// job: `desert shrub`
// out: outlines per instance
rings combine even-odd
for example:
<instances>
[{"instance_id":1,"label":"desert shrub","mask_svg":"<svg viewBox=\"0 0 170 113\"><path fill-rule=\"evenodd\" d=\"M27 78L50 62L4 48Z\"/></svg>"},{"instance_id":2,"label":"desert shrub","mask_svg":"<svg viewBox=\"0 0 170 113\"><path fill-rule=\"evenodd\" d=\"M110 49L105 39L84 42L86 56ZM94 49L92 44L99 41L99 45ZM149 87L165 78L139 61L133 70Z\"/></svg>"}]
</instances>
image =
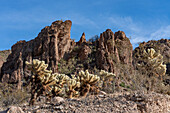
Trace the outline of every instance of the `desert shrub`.
<instances>
[{"instance_id":1,"label":"desert shrub","mask_svg":"<svg viewBox=\"0 0 170 113\"><path fill-rule=\"evenodd\" d=\"M71 58L67 61L63 59L61 59L58 65L58 71L59 73L68 74L73 74L74 73L76 69L75 68L76 63L77 65L77 61L75 57L74 57L72 58Z\"/></svg>"},{"instance_id":2,"label":"desert shrub","mask_svg":"<svg viewBox=\"0 0 170 113\"><path fill-rule=\"evenodd\" d=\"M97 41L100 37L101 36L96 35L92 37L88 40L93 43L93 42Z\"/></svg>"},{"instance_id":3,"label":"desert shrub","mask_svg":"<svg viewBox=\"0 0 170 113\"><path fill-rule=\"evenodd\" d=\"M159 93L166 94L170 94L170 88L169 84L164 84L163 80L170 79L170 76L163 76L162 81L160 78L153 76L150 77L146 74L148 73L142 74L140 74L142 73L136 70L135 71L132 75L132 85L131 89L134 90L139 90L144 92L153 91Z\"/></svg>"},{"instance_id":4,"label":"desert shrub","mask_svg":"<svg viewBox=\"0 0 170 113\"><path fill-rule=\"evenodd\" d=\"M29 96L29 95L25 89L24 86L22 90L16 90L16 86L11 84L9 84L1 83L0 86L2 86L0 90L0 105L5 107L6 105L6 107L11 105L20 104L28 100Z\"/></svg>"}]
</instances>

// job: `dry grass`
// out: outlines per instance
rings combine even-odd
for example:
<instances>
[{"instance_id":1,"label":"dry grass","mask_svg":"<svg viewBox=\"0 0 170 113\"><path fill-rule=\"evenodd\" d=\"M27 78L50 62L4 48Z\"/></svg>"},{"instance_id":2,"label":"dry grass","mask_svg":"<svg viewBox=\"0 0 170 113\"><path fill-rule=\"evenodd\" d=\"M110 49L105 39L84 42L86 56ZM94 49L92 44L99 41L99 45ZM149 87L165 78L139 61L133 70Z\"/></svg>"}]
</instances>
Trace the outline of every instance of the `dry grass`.
<instances>
[{"instance_id":1,"label":"dry grass","mask_svg":"<svg viewBox=\"0 0 170 113\"><path fill-rule=\"evenodd\" d=\"M0 83L0 89L1 87L0 92L0 105L6 107L10 106L11 105L21 104L22 103L28 100L30 96L29 93L28 94L24 88L21 90L16 90L16 86L11 84Z\"/></svg>"}]
</instances>

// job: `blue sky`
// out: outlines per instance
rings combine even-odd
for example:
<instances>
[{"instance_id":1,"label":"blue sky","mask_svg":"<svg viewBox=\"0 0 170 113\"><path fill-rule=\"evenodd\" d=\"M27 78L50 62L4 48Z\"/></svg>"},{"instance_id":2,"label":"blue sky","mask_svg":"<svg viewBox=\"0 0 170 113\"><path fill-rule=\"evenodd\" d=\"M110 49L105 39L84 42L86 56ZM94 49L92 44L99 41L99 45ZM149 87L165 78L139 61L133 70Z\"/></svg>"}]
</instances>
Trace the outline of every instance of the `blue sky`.
<instances>
[{"instance_id":1,"label":"blue sky","mask_svg":"<svg viewBox=\"0 0 170 113\"><path fill-rule=\"evenodd\" d=\"M169 39L170 35L170 0L0 0L0 50L10 49L13 44L20 40L24 40L28 41L36 37L43 27L51 25L53 21L62 19L63 21L68 19L72 21L71 38L78 41L84 31L87 39L91 38L92 36L97 35L103 32L108 28L115 32L119 30L124 31L127 37L131 37L131 43L135 46L138 42L147 41L152 39L157 40L163 38Z\"/></svg>"}]
</instances>

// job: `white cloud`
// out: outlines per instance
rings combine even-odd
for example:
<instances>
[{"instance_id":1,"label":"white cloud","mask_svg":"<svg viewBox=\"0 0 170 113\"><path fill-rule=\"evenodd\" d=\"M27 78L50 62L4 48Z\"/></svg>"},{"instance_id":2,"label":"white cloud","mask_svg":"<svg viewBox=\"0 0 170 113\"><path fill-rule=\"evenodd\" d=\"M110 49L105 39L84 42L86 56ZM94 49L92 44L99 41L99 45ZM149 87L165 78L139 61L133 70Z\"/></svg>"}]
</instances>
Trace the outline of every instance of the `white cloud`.
<instances>
[{"instance_id":1,"label":"white cloud","mask_svg":"<svg viewBox=\"0 0 170 113\"><path fill-rule=\"evenodd\" d=\"M137 23L134 22L132 18L128 16L129 17L125 17L115 16L113 17L109 17L109 22L114 25L122 29L125 29L131 32L139 32L140 30L139 25L138 27Z\"/></svg>"},{"instance_id":2,"label":"white cloud","mask_svg":"<svg viewBox=\"0 0 170 113\"><path fill-rule=\"evenodd\" d=\"M149 22L141 24L142 22L132 20L134 19L128 16L129 17L112 16L114 17L108 17L109 23L113 26L117 26L120 30L124 30L126 35L130 38L131 37L131 39L130 39L132 44L134 45L140 42L152 40L158 40L162 38L170 38L170 25L164 26L166 25L162 25L161 27L161 23L155 24L150 24Z\"/></svg>"},{"instance_id":3,"label":"white cloud","mask_svg":"<svg viewBox=\"0 0 170 113\"><path fill-rule=\"evenodd\" d=\"M72 21L74 25L84 26L89 27L99 28L99 27L96 22L89 18L85 17L86 16L79 14L75 13L73 14L68 14L68 16L66 17L63 16L63 19L66 20L68 19Z\"/></svg>"},{"instance_id":4,"label":"white cloud","mask_svg":"<svg viewBox=\"0 0 170 113\"><path fill-rule=\"evenodd\" d=\"M170 38L170 25L162 27L161 28L152 33L151 33L150 37L153 39L167 38Z\"/></svg>"}]
</instances>

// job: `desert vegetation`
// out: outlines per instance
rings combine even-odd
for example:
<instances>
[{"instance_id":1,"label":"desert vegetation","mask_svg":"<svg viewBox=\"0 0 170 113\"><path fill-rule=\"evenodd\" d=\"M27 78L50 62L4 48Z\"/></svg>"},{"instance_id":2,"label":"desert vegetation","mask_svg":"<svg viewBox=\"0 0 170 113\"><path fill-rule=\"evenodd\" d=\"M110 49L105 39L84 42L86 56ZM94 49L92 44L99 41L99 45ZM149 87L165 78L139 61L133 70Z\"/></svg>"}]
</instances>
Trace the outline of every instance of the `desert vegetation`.
<instances>
[{"instance_id":1,"label":"desert vegetation","mask_svg":"<svg viewBox=\"0 0 170 113\"><path fill-rule=\"evenodd\" d=\"M30 80L31 84L31 96L30 105L33 105L35 101L39 96L44 94L50 98L51 97L57 96L61 96L69 98L78 98L82 96L85 98L90 91L97 93L99 92L101 86L102 87L108 81L112 81L114 76L116 76L112 73L109 73L102 70L99 75L90 74L87 69L84 73L84 71L80 71L78 75L71 75L71 77L68 76L64 74L52 73L53 72L45 69L48 67L48 64L45 64L44 61L34 60L33 59L33 63L31 63L27 62L26 64L28 65L28 69L32 71L33 73Z\"/></svg>"},{"instance_id":2,"label":"desert vegetation","mask_svg":"<svg viewBox=\"0 0 170 113\"><path fill-rule=\"evenodd\" d=\"M48 64L45 64L45 62L34 59L32 63L26 62L27 66L28 66L28 70L32 71L32 73L28 78L26 82L27 86L23 86L21 90L13 90L18 86L7 84L0 83L2 87L3 85L3 89L1 89L0 96L2 106L7 106L15 104L19 104L24 102L29 101L30 105L34 104L39 96L46 96L48 101L55 96L59 96L65 98L78 98L85 97L92 94L97 94L101 91L105 91L106 93L123 92L131 92L139 90L146 92L150 91L154 91L159 93L170 94L170 89L169 84L166 84L162 81L168 79L169 75L165 75L166 69L166 65L163 64L163 56L159 52L155 52L155 50L151 48L151 49L144 50L142 54L138 58L136 66L136 70L131 71L130 67L126 67L126 65L121 64L119 65L120 69L120 73L117 75L107 72L103 70L100 70L94 67L93 75L89 73L87 69L86 71L80 70L77 74L73 74L74 70L70 72L71 68L75 68L74 65L76 65L75 58L72 59L67 62L63 59L62 58L59 67L64 69L59 71L64 73L54 73L53 74L51 70L47 70ZM83 69L83 64L80 68ZM73 66L72 63L75 63Z\"/></svg>"},{"instance_id":3,"label":"desert vegetation","mask_svg":"<svg viewBox=\"0 0 170 113\"><path fill-rule=\"evenodd\" d=\"M68 104L73 103L77 105L77 102L87 105L104 102L108 103L110 98L114 99L113 103L116 101L112 95L117 95L115 94L123 95L124 100L128 100L131 95L136 92L139 92L141 96L134 94L136 99L138 98L145 98L144 95L152 92L164 94L162 96L170 95L169 57L169 40L165 39L158 41L152 41L140 43L139 47L138 47L133 50L133 47L123 31L119 31L114 33L109 29L100 34L100 36L97 35L86 41L85 34L84 32L78 42L70 39L70 31L72 22L69 20L65 21L59 21L53 22L51 26L48 26L43 29L36 38L30 41L20 41L13 45L11 53L7 58L6 52L2 52L1 56L8 59L3 60L0 77L1 82L0 85L0 103L4 108L13 105L21 105L29 103L30 107L39 105L39 103L42 103L42 107L47 104L52 107L55 107L52 101L54 101L57 96L67 101ZM142 106L135 100L136 109L145 109L145 112L148 105ZM97 101L94 99L101 99L102 97L108 100ZM111 104L112 108L115 108L116 104ZM144 99L140 102L148 103ZM41 101L43 97L45 101ZM92 96L92 100L87 100L91 98ZM68 105L69 111L71 109ZM131 104L125 104L126 106ZM28 108L28 105L24 106ZM76 100L75 103L72 101Z\"/></svg>"}]
</instances>

